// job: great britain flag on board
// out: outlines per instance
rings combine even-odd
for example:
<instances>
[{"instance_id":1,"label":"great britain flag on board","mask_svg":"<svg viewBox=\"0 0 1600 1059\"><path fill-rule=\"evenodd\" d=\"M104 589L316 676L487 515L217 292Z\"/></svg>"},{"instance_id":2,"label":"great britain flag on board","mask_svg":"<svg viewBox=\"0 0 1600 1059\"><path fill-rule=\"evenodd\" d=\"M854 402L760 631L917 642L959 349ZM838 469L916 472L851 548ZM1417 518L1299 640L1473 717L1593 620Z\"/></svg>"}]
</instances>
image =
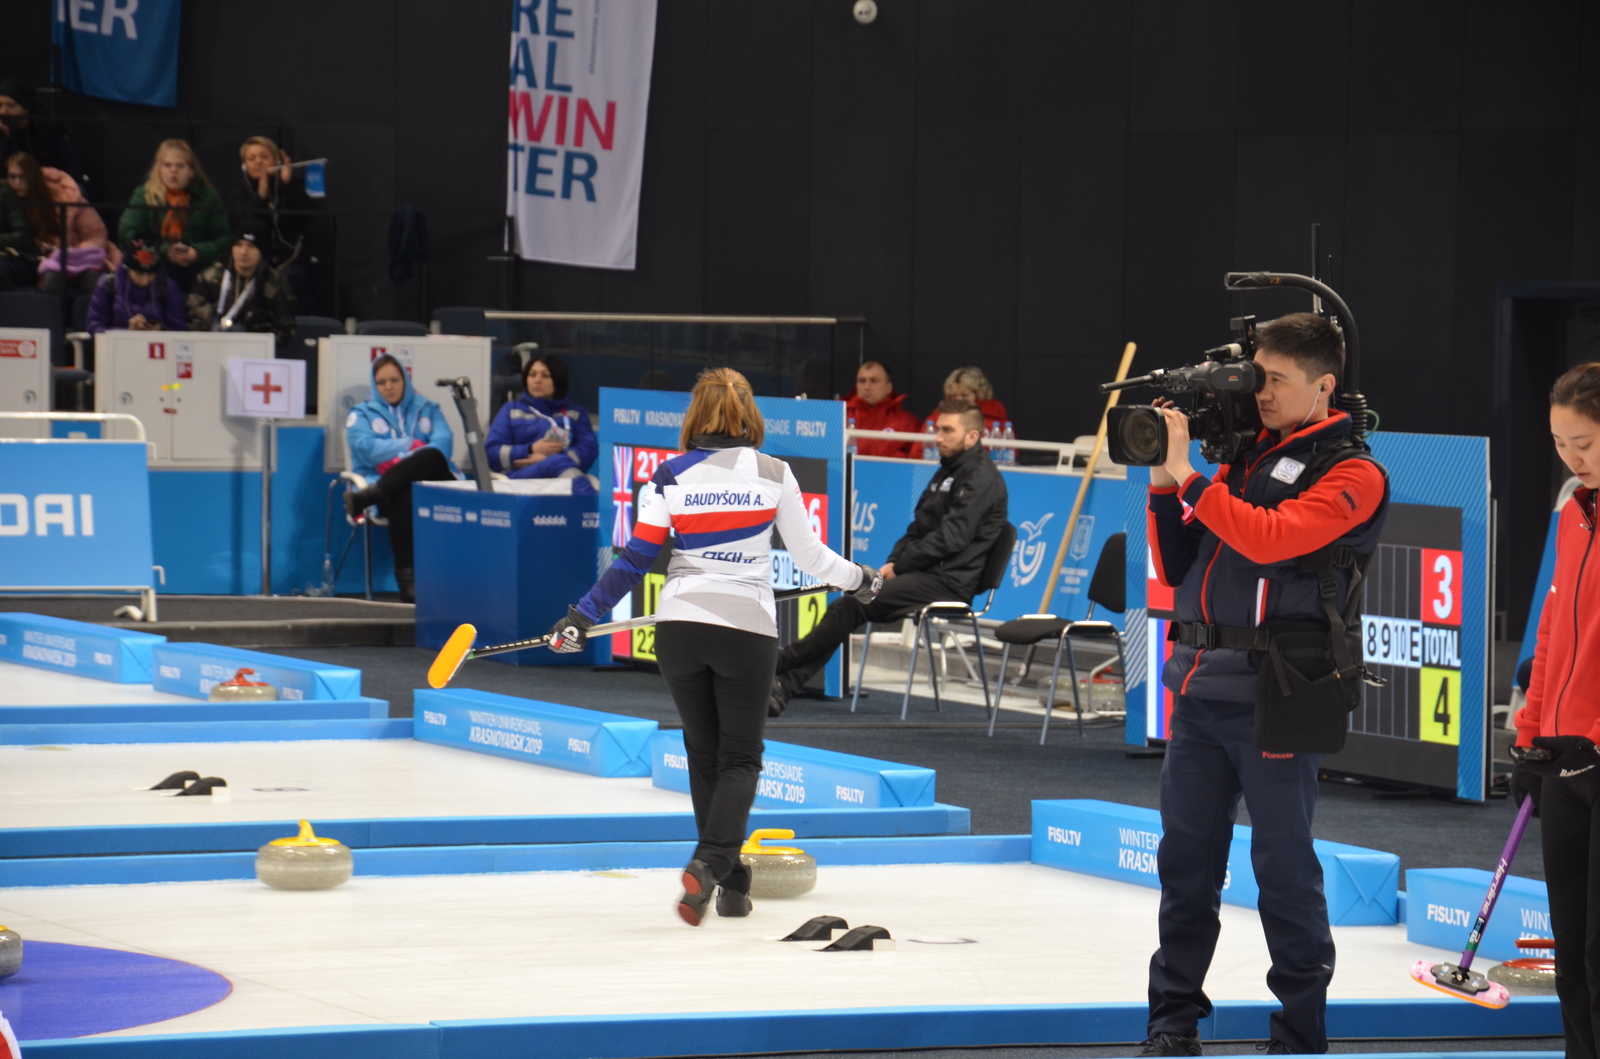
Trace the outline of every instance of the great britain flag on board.
<instances>
[{"instance_id":1,"label":"great britain flag on board","mask_svg":"<svg viewBox=\"0 0 1600 1059\"><path fill-rule=\"evenodd\" d=\"M631 471L634 450L628 446L613 446L612 501L613 505L612 544L615 548L623 548L627 545L633 525L633 497Z\"/></svg>"},{"instance_id":2,"label":"great britain flag on board","mask_svg":"<svg viewBox=\"0 0 1600 1059\"><path fill-rule=\"evenodd\" d=\"M507 215L514 219L512 251L522 258L591 267L633 270L657 0L514 0L510 55L507 178Z\"/></svg>"}]
</instances>

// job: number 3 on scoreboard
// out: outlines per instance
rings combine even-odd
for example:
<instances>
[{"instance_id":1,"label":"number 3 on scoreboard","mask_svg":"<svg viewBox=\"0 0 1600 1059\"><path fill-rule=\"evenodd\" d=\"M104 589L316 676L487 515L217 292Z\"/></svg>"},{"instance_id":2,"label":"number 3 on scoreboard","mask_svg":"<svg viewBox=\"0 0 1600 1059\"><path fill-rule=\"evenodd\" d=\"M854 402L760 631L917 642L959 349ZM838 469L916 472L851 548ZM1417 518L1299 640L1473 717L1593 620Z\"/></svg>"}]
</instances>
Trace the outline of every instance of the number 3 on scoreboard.
<instances>
[{"instance_id":1,"label":"number 3 on scoreboard","mask_svg":"<svg viewBox=\"0 0 1600 1059\"><path fill-rule=\"evenodd\" d=\"M1421 621L1425 624L1461 625L1461 592L1462 552L1424 549L1422 553L1422 595L1423 601Z\"/></svg>"},{"instance_id":2,"label":"number 3 on scoreboard","mask_svg":"<svg viewBox=\"0 0 1600 1059\"><path fill-rule=\"evenodd\" d=\"M1459 746L1460 741L1460 673L1455 670L1424 667L1420 671L1419 738L1423 741Z\"/></svg>"}]
</instances>

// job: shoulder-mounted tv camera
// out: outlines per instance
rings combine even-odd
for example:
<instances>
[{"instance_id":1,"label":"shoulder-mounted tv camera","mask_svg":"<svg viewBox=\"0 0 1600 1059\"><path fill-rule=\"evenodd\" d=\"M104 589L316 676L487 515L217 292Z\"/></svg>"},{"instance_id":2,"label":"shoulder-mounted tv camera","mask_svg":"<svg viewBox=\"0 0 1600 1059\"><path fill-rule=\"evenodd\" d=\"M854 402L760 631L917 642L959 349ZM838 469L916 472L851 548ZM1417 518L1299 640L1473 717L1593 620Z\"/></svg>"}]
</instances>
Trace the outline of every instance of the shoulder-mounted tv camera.
<instances>
[{"instance_id":1,"label":"shoulder-mounted tv camera","mask_svg":"<svg viewBox=\"0 0 1600 1059\"><path fill-rule=\"evenodd\" d=\"M1255 398L1266 380L1255 363L1255 316L1232 319L1233 341L1205 351L1202 363L1171 369L1160 369L1139 377L1100 385L1101 393L1147 385L1163 391L1188 418L1190 436L1200 443L1203 458L1216 464L1232 463L1252 447L1262 426ZM1253 272L1226 274L1225 288L1236 292L1296 286L1313 292L1316 311L1332 318L1343 333L1345 348L1344 383L1332 404L1352 416L1354 438L1361 439L1368 431L1367 403L1358 390L1358 338L1353 317L1340 296L1320 281L1297 274ZM1160 466L1167 461L1168 434L1164 419L1153 405L1118 405L1107 412L1107 438L1112 461L1129 466Z\"/></svg>"}]
</instances>

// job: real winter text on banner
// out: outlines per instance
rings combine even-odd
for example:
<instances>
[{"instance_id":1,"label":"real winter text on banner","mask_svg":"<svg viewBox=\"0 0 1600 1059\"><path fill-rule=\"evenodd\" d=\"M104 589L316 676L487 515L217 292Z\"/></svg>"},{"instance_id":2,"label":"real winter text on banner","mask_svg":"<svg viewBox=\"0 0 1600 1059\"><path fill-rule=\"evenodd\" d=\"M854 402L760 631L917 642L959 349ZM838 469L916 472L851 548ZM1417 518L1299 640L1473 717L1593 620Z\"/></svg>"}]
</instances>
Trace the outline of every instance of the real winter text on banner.
<instances>
[{"instance_id":1,"label":"real winter text on banner","mask_svg":"<svg viewBox=\"0 0 1600 1059\"><path fill-rule=\"evenodd\" d=\"M634 269L638 212L657 0L514 0L510 58L507 211L513 222L514 253L525 259L603 268Z\"/></svg>"}]
</instances>

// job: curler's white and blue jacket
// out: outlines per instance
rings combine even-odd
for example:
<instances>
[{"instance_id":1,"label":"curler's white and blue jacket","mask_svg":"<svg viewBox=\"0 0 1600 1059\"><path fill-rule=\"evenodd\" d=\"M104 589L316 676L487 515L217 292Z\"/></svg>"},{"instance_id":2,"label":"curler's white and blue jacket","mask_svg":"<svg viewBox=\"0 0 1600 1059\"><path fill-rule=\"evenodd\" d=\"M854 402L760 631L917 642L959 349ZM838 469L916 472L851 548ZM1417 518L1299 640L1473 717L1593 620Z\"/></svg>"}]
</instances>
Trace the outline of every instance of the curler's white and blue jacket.
<instances>
[{"instance_id":1,"label":"curler's white and blue jacket","mask_svg":"<svg viewBox=\"0 0 1600 1059\"><path fill-rule=\"evenodd\" d=\"M639 497L639 514L629 543L576 608L596 623L643 578L672 533L676 539L657 613L661 621L701 622L777 637L777 630L771 579L771 536L775 527L797 566L823 582L848 591L860 586L861 568L833 552L819 538L806 515L799 485L786 462L759 452L744 440L719 436L694 437L695 449L663 462Z\"/></svg>"}]
</instances>

